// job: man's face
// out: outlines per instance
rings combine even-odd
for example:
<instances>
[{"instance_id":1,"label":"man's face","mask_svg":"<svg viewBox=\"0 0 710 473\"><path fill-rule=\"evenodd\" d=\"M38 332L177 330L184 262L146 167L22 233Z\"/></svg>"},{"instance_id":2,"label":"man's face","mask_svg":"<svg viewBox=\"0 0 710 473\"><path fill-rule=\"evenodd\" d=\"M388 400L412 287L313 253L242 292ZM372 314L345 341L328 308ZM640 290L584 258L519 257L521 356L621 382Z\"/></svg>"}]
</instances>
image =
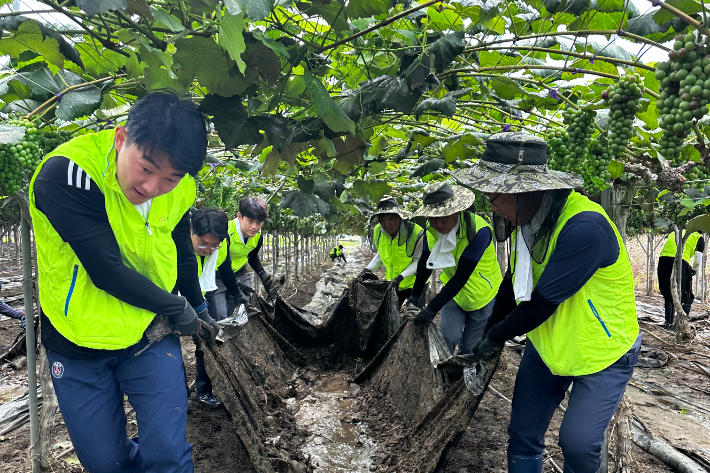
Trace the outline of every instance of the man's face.
<instances>
[{"instance_id":1,"label":"man's face","mask_svg":"<svg viewBox=\"0 0 710 473\"><path fill-rule=\"evenodd\" d=\"M127 199L134 205L139 205L155 197L166 194L176 187L185 174L173 168L167 156L149 156L133 143L128 141L128 137L125 127L119 125L116 129L115 146L117 154L116 163L117 170L116 174L119 185Z\"/></svg>"},{"instance_id":2,"label":"man's face","mask_svg":"<svg viewBox=\"0 0 710 473\"><path fill-rule=\"evenodd\" d=\"M429 217L428 220L431 226L437 231L441 234L445 234L450 232L455 226L458 223L459 215L460 214L456 213L451 215L443 217Z\"/></svg>"},{"instance_id":3,"label":"man's face","mask_svg":"<svg viewBox=\"0 0 710 473\"><path fill-rule=\"evenodd\" d=\"M212 234L210 232L200 236L191 231L191 238L194 250L197 255L202 256L206 256L210 255L213 251L218 250L221 244L221 240Z\"/></svg>"},{"instance_id":4,"label":"man's face","mask_svg":"<svg viewBox=\"0 0 710 473\"><path fill-rule=\"evenodd\" d=\"M244 237L249 238L253 237L260 231L262 226L264 222L244 216L239 212L237 215L240 226L241 232Z\"/></svg>"},{"instance_id":5,"label":"man's face","mask_svg":"<svg viewBox=\"0 0 710 473\"><path fill-rule=\"evenodd\" d=\"M492 210L497 212L500 214L514 226L517 226L517 207L514 196L513 194L487 193L485 194L491 205Z\"/></svg>"},{"instance_id":6,"label":"man's face","mask_svg":"<svg viewBox=\"0 0 710 473\"><path fill-rule=\"evenodd\" d=\"M392 237L396 236L399 230L401 221L401 217L397 214L391 213L386 214L378 215L378 220L382 228Z\"/></svg>"}]
</instances>

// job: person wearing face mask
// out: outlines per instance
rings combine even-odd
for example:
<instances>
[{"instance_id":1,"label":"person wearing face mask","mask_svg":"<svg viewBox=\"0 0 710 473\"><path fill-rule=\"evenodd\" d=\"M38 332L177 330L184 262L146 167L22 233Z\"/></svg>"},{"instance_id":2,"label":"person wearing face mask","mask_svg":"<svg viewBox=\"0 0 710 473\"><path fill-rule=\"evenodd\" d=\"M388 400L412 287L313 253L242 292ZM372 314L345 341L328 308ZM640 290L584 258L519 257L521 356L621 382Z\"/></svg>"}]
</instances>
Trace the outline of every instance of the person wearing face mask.
<instances>
[{"instance_id":1,"label":"person wearing face mask","mask_svg":"<svg viewBox=\"0 0 710 473\"><path fill-rule=\"evenodd\" d=\"M261 231L263 224L268 217L268 207L265 201L258 197L251 196L242 199L239 203L239 210L235 219L229 221L228 230L230 245L230 254L232 262L232 268L241 289L245 292L254 292L250 273L246 269L246 262L256 272L268 293L270 291L273 280L273 276L264 269L258 254L263 242ZM220 319L232 314L237 305L248 302L227 292L227 288L221 278L217 280L218 289L215 294L216 309Z\"/></svg>"},{"instance_id":2,"label":"person wearing face mask","mask_svg":"<svg viewBox=\"0 0 710 473\"><path fill-rule=\"evenodd\" d=\"M525 133L509 132L489 136L483 155L476 165L456 175L461 183L486 195L494 212L494 228L497 241L509 241L511 250L508 268L484 334L472 351L484 358L501 351L506 340L526 333L528 338L515 383L509 428L508 471L512 473L538 473L542 471L544 439L551 417L572 384L569 401L559 433L559 442L564 458L564 472L595 473L600 469L603 436L637 364L641 340L636 314L633 274L625 246L616 228L600 206L572 189L583 183L579 176L551 170L547 166L547 143L542 139Z\"/></svg>"},{"instance_id":3,"label":"person wearing face mask","mask_svg":"<svg viewBox=\"0 0 710 473\"><path fill-rule=\"evenodd\" d=\"M383 199L377 204L376 211L373 217L379 220L372 233L372 240L376 253L368 266L361 271L360 276L369 275L376 277L371 273L382 265L386 267L386 279L391 281L392 287L396 289L400 305L408 298L412 291L415 280L415 274L422 251L423 237L423 229L414 223L406 221L412 216L410 212L400 209L399 205L393 197Z\"/></svg>"},{"instance_id":4,"label":"person wearing face mask","mask_svg":"<svg viewBox=\"0 0 710 473\"><path fill-rule=\"evenodd\" d=\"M125 125L76 137L47 155L39 165L29 187L30 208L36 239L42 342L45 346L53 383L66 427L79 459L86 471L192 473L192 447L186 440L187 392L179 335L200 335L210 344L215 334L207 322L208 310L199 286L195 256L190 239L189 209L197 197L194 178L203 166L207 144L206 119L194 104L179 99L174 93L153 92L138 100L130 110ZM135 410L141 442L127 438L124 394Z\"/></svg>"},{"instance_id":5,"label":"person wearing face mask","mask_svg":"<svg viewBox=\"0 0 710 473\"><path fill-rule=\"evenodd\" d=\"M422 207L414 213L413 217L428 217L428 223L424 238L422 253L416 272L416 278L409 301L421 309L415 321L420 324L429 324L441 309L440 329L451 353L458 347L458 354L468 354L480 336L492 309L495 296L502 279L492 235L492 228L484 219L468 210L474 204L475 196L469 189L446 182L437 182L428 185L424 190ZM434 269L441 269L442 290L424 307L424 289L426 282Z\"/></svg>"}]
</instances>

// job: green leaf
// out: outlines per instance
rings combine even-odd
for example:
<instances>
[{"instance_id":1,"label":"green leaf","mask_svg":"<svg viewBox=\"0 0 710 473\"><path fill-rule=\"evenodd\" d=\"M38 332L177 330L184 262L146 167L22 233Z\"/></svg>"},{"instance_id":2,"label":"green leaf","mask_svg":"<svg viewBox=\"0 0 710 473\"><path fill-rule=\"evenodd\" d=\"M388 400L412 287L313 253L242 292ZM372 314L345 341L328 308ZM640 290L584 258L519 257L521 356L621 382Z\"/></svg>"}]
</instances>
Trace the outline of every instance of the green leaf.
<instances>
[{"instance_id":1,"label":"green leaf","mask_svg":"<svg viewBox=\"0 0 710 473\"><path fill-rule=\"evenodd\" d=\"M242 13L246 14L246 17L252 20L262 20L268 16L269 16L274 7L274 3L273 0L225 0L224 3L230 15L236 15Z\"/></svg>"},{"instance_id":2,"label":"green leaf","mask_svg":"<svg viewBox=\"0 0 710 473\"><path fill-rule=\"evenodd\" d=\"M334 0L329 3L323 4L318 4L324 2L311 2L313 3L299 2L297 5L300 11L309 16L319 16L325 20L335 31L348 31L349 29L347 13L343 7L345 2ZM342 7L344 11L340 11Z\"/></svg>"},{"instance_id":3,"label":"green leaf","mask_svg":"<svg viewBox=\"0 0 710 473\"><path fill-rule=\"evenodd\" d=\"M636 116L645 123L646 126L651 130L655 130L658 126L658 116L656 107L654 102L652 101L649 105L646 111L636 113Z\"/></svg>"},{"instance_id":4,"label":"green leaf","mask_svg":"<svg viewBox=\"0 0 710 473\"><path fill-rule=\"evenodd\" d=\"M478 154L475 150L475 147L482 145L482 139L472 134L464 134L457 139L449 142L442 148L442 155L448 164L449 163L457 160L469 160Z\"/></svg>"},{"instance_id":5,"label":"green leaf","mask_svg":"<svg viewBox=\"0 0 710 473\"><path fill-rule=\"evenodd\" d=\"M244 26L243 17L240 13L239 15L232 15L224 16L220 24L219 33L219 43L223 48L227 50L230 56L236 63L239 69L240 73L244 74L247 64L242 60L241 55L246 49L246 47L243 36Z\"/></svg>"},{"instance_id":6,"label":"green leaf","mask_svg":"<svg viewBox=\"0 0 710 473\"><path fill-rule=\"evenodd\" d=\"M80 55L73 43L69 41L56 30L49 26L38 22L35 22L39 28L44 38L51 38L56 40L59 45L59 51L67 60L71 61L83 69L84 65ZM4 30L15 31L26 21L34 21L22 15L0 18L0 29Z\"/></svg>"},{"instance_id":7,"label":"green leaf","mask_svg":"<svg viewBox=\"0 0 710 473\"><path fill-rule=\"evenodd\" d=\"M348 173L353 166L362 162L367 148L367 144L360 136L349 134L344 137L336 138L332 140L337 154L336 161L332 167L343 174Z\"/></svg>"},{"instance_id":8,"label":"green leaf","mask_svg":"<svg viewBox=\"0 0 710 473\"><path fill-rule=\"evenodd\" d=\"M177 79L173 77L170 71L150 66L144 68L144 76L145 74L144 82L146 87L149 91L163 89L172 89L180 93L183 93L187 91L186 87L181 84Z\"/></svg>"},{"instance_id":9,"label":"green leaf","mask_svg":"<svg viewBox=\"0 0 710 473\"><path fill-rule=\"evenodd\" d=\"M391 191L392 187L393 186L386 181L380 180L374 180L369 182L362 180L357 180L353 182L352 189L359 195L364 198L368 198L372 201L377 202L385 195Z\"/></svg>"},{"instance_id":10,"label":"green leaf","mask_svg":"<svg viewBox=\"0 0 710 473\"><path fill-rule=\"evenodd\" d=\"M667 4L674 7L684 13L691 15L702 11L702 7L701 3L695 0L666 0ZM654 14L653 19L660 24L664 24L676 18L674 14L664 9L660 9Z\"/></svg>"},{"instance_id":11,"label":"green leaf","mask_svg":"<svg viewBox=\"0 0 710 473\"><path fill-rule=\"evenodd\" d=\"M479 63L481 67L494 67L500 65L513 65L518 64L520 58L500 54L498 51L482 51L478 53L479 59Z\"/></svg>"},{"instance_id":12,"label":"green leaf","mask_svg":"<svg viewBox=\"0 0 710 473\"><path fill-rule=\"evenodd\" d=\"M14 126L0 125L0 143L5 144L13 145L19 143L24 139L26 132L25 127L18 127Z\"/></svg>"},{"instance_id":13,"label":"green leaf","mask_svg":"<svg viewBox=\"0 0 710 473\"><path fill-rule=\"evenodd\" d=\"M330 205L318 197L312 194L308 194L304 193L299 190L288 190L283 192L283 198L279 205L279 209L292 209L294 214L298 217L303 218L318 214L325 215L330 212Z\"/></svg>"},{"instance_id":14,"label":"green leaf","mask_svg":"<svg viewBox=\"0 0 710 473\"><path fill-rule=\"evenodd\" d=\"M179 20L179 19L172 15L166 10L160 7L152 6L150 8L156 22L165 27L176 33L183 31L185 28Z\"/></svg>"},{"instance_id":15,"label":"green leaf","mask_svg":"<svg viewBox=\"0 0 710 473\"><path fill-rule=\"evenodd\" d=\"M88 40L88 42L82 42L75 45L82 59L86 73L96 77L100 77L112 72L116 72L126 64L126 57L114 51L105 49L101 44L93 40Z\"/></svg>"},{"instance_id":16,"label":"green leaf","mask_svg":"<svg viewBox=\"0 0 710 473\"><path fill-rule=\"evenodd\" d=\"M432 110L437 111L450 118L455 115L457 107L456 105L457 101L455 97L449 93L443 99L429 98L421 102L415 109L415 115L417 119L427 110Z\"/></svg>"},{"instance_id":17,"label":"green leaf","mask_svg":"<svg viewBox=\"0 0 710 473\"><path fill-rule=\"evenodd\" d=\"M45 38L42 33L38 24L34 21L24 21L19 27L17 31L9 37L4 38L0 40L0 53L6 54L14 58L18 58L20 54L28 50L33 51L43 57L46 62L61 68L64 64L64 58L59 49L59 42L55 39L49 37Z\"/></svg>"},{"instance_id":18,"label":"green leaf","mask_svg":"<svg viewBox=\"0 0 710 473\"><path fill-rule=\"evenodd\" d=\"M71 121L84 116L89 115L99 108L101 104L103 95L102 88L95 85L89 85L84 87L70 91L63 95L57 108L56 115L59 118L67 121ZM110 82L105 84L107 86Z\"/></svg>"},{"instance_id":19,"label":"green leaf","mask_svg":"<svg viewBox=\"0 0 710 473\"><path fill-rule=\"evenodd\" d=\"M264 164L261 170L263 175L273 175L279 167L281 161L285 161L289 165L295 164L298 154L308 149L308 143L292 143L284 148L282 152L278 152L276 149L272 149L265 157Z\"/></svg>"},{"instance_id":20,"label":"green leaf","mask_svg":"<svg viewBox=\"0 0 710 473\"><path fill-rule=\"evenodd\" d=\"M435 67L437 74L445 71L456 57L463 52L467 44L464 38L464 34L461 30L452 33L444 35L425 50L424 56L426 60L424 64L427 68L429 65L429 55L435 54Z\"/></svg>"},{"instance_id":21,"label":"green leaf","mask_svg":"<svg viewBox=\"0 0 710 473\"><path fill-rule=\"evenodd\" d=\"M600 44L595 42L593 43L589 43L595 55L599 56L625 60L629 61L633 60L629 53L622 48L613 44Z\"/></svg>"},{"instance_id":22,"label":"green leaf","mask_svg":"<svg viewBox=\"0 0 710 473\"><path fill-rule=\"evenodd\" d=\"M75 0L75 4L91 17L108 11L119 10L125 10L128 6L128 0Z\"/></svg>"},{"instance_id":23,"label":"green leaf","mask_svg":"<svg viewBox=\"0 0 710 473\"><path fill-rule=\"evenodd\" d=\"M608 169L611 174L611 179L615 179L619 178L624 171L624 164L615 160L613 160L608 164Z\"/></svg>"},{"instance_id":24,"label":"green leaf","mask_svg":"<svg viewBox=\"0 0 710 473\"><path fill-rule=\"evenodd\" d=\"M319 115L330 129L336 132L344 132L355 133L355 124L333 100L323 84L306 69L304 77L307 87L310 92L318 111Z\"/></svg>"},{"instance_id":25,"label":"green leaf","mask_svg":"<svg viewBox=\"0 0 710 473\"><path fill-rule=\"evenodd\" d=\"M151 9L145 0L128 0L128 7L124 10L130 16L137 15L149 21L154 21L154 18Z\"/></svg>"},{"instance_id":26,"label":"green leaf","mask_svg":"<svg viewBox=\"0 0 710 473\"><path fill-rule=\"evenodd\" d=\"M246 51L241 55L245 63L253 69L257 70L262 77L271 86L275 85L279 77L281 68L281 61L271 48L267 47L262 41L256 41L247 45Z\"/></svg>"},{"instance_id":27,"label":"green leaf","mask_svg":"<svg viewBox=\"0 0 710 473\"><path fill-rule=\"evenodd\" d=\"M349 19L354 19L382 15L387 13L394 5L392 0L359 0L355 1L349 1L346 8Z\"/></svg>"},{"instance_id":28,"label":"green leaf","mask_svg":"<svg viewBox=\"0 0 710 473\"><path fill-rule=\"evenodd\" d=\"M507 77L502 76L498 76L491 79L492 88L499 97L505 100L510 100L527 94L523 88L515 81Z\"/></svg>"},{"instance_id":29,"label":"green leaf","mask_svg":"<svg viewBox=\"0 0 710 473\"><path fill-rule=\"evenodd\" d=\"M315 189L315 184L313 179L306 179L304 176L300 175L297 178L297 184L299 189L303 192L309 194L313 193L314 187Z\"/></svg>"},{"instance_id":30,"label":"green leaf","mask_svg":"<svg viewBox=\"0 0 710 473\"><path fill-rule=\"evenodd\" d=\"M259 31L253 31L252 34L254 38L261 42L267 47L272 50L275 54L279 55L285 58L289 58L290 54L286 48L281 42L272 40L263 33Z\"/></svg>"},{"instance_id":31,"label":"green leaf","mask_svg":"<svg viewBox=\"0 0 710 473\"><path fill-rule=\"evenodd\" d=\"M686 231L691 233L696 231L700 231L704 233L710 233L710 215L701 215L690 220L686 225Z\"/></svg>"},{"instance_id":32,"label":"green leaf","mask_svg":"<svg viewBox=\"0 0 710 473\"><path fill-rule=\"evenodd\" d=\"M244 77L235 70L236 74L231 74L230 70L235 63L228 56L225 50L220 47L212 38L195 36L188 39L180 39L175 43L177 51L173 56L174 60L178 62L180 66L176 73L183 86L188 86L196 77L202 86L207 88L210 92L227 97L240 94L250 85L255 82L258 76L258 71L252 68L247 69Z\"/></svg>"},{"instance_id":33,"label":"green leaf","mask_svg":"<svg viewBox=\"0 0 710 473\"><path fill-rule=\"evenodd\" d=\"M424 164L417 168L411 175L411 177L419 177L431 174L440 169L446 167L446 162L441 159L435 158L431 159Z\"/></svg>"}]
</instances>

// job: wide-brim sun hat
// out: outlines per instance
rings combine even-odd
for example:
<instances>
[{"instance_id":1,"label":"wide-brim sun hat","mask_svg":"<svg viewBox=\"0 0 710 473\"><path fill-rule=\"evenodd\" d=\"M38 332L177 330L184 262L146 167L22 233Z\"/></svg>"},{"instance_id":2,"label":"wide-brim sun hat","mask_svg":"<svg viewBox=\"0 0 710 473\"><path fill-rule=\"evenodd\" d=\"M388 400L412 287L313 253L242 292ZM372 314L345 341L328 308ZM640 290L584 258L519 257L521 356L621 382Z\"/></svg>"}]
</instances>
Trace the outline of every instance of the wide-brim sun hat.
<instances>
[{"instance_id":1,"label":"wide-brim sun hat","mask_svg":"<svg viewBox=\"0 0 710 473\"><path fill-rule=\"evenodd\" d=\"M374 213L371 218L373 218L379 215L390 214L396 214L400 216L403 220L408 220L412 217L412 213L401 208L400 207L398 201L393 197L385 197L380 200L377 205Z\"/></svg>"},{"instance_id":2,"label":"wide-brim sun hat","mask_svg":"<svg viewBox=\"0 0 710 473\"><path fill-rule=\"evenodd\" d=\"M424 190L423 195L423 206L413 213L413 218L420 217L443 217L451 215L467 209L472 206L475 200L475 194L469 189L462 186L451 184L448 182L435 182L427 185Z\"/></svg>"},{"instance_id":3,"label":"wide-brim sun hat","mask_svg":"<svg viewBox=\"0 0 710 473\"><path fill-rule=\"evenodd\" d=\"M541 138L524 132L505 132L491 135L486 142L486 147L482 156L474 166L456 173L453 178L465 186L486 193L512 194L555 189L574 189L583 185L583 180L579 175L549 169L547 163L547 142Z\"/></svg>"}]
</instances>

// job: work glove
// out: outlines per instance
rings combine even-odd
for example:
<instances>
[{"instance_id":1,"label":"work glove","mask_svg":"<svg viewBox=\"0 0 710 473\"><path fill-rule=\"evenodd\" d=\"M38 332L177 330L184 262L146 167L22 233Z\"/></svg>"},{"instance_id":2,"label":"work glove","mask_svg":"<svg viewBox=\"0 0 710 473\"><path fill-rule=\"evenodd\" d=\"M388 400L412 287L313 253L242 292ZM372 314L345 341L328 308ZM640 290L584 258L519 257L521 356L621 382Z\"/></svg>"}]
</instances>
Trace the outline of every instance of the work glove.
<instances>
[{"instance_id":1,"label":"work glove","mask_svg":"<svg viewBox=\"0 0 710 473\"><path fill-rule=\"evenodd\" d=\"M220 332L220 328L216 321L209 315L208 309L207 307L196 314L199 319L209 325L213 331L215 335Z\"/></svg>"},{"instance_id":2,"label":"work glove","mask_svg":"<svg viewBox=\"0 0 710 473\"><path fill-rule=\"evenodd\" d=\"M170 319L170 324L174 331L181 336L191 335L199 331L201 325L201 321L197 316L191 305L184 299L184 307L182 313Z\"/></svg>"},{"instance_id":3,"label":"work glove","mask_svg":"<svg viewBox=\"0 0 710 473\"><path fill-rule=\"evenodd\" d=\"M422 310L425 306L426 300L425 294L423 293L418 296L411 295L408 299L407 301L408 303L413 305Z\"/></svg>"},{"instance_id":4,"label":"work glove","mask_svg":"<svg viewBox=\"0 0 710 473\"><path fill-rule=\"evenodd\" d=\"M216 330L208 323L206 321L198 319L200 324L196 332L192 334L193 339L196 337L210 344L215 343L216 338L219 331L219 326Z\"/></svg>"},{"instance_id":5,"label":"work glove","mask_svg":"<svg viewBox=\"0 0 710 473\"><path fill-rule=\"evenodd\" d=\"M487 334L484 333L476 344L472 347L472 351L471 353L479 356L479 358L490 358L496 354L501 352L504 346L504 342L495 342L491 341Z\"/></svg>"},{"instance_id":6,"label":"work glove","mask_svg":"<svg viewBox=\"0 0 710 473\"><path fill-rule=\"evenodd\" d=\"M695 269L691 269L691 276L695 276L697 272Z\"/></svg>"},{"instance_id":7,"label":"work glove","mask_svg":"<svg viewBox=\"0 0 710 473\"><path fill-rule=\"evenodd\" d=\"M425 309L421 309L415 319L415 324L425 326L431 323L437 314L427 307L423 308Z\"/></svg>"},{"instance_id":8,"label":"work glove","mask_svg":"<svg viewBox=\"0 0 710 473\"><path fill-rule=\"evenodd\" d=\"M258 273L258 275L264 286L267 293L270 292L271 287L273 280L273 276L269 273L265 271L261 271L263 272Z\"/></svg>"},{"instance_id":9,"label":"work glove","mask_svg":"<svg viewBox=\"0 0 710 473\"><path fill-rule=\"evenodd\" d=\"M364 268L358 275L358 279L367 280L376 280L379 278L368 268Z\"/></svg>"},{"instance_id":10,"label":"work glove","mask_svg":"<svg viewBox=\"0 0 710 473\"><path fill-rule=\"evenodd\" d=\"M389 286L388 289L398 290L399 286L399 285L403 279L402 275L398 275L391 281Z\"/></svg>"}]
</instances>

